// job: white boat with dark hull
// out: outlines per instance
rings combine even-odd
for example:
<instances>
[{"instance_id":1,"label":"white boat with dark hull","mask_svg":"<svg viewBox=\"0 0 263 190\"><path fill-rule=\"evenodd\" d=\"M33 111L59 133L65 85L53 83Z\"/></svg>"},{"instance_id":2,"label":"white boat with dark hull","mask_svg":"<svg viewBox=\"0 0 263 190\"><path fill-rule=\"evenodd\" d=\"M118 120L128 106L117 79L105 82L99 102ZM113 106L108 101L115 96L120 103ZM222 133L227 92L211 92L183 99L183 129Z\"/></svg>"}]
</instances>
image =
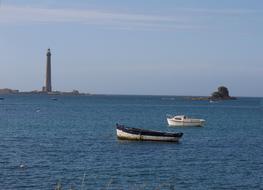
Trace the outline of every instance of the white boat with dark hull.
<instances>
[{"instance_id":1,"label":"white boat with dark hull","mask_svg":"<svg viewBox=\"0 0 263 190\"><path fill-rule=\"evenodd\" d=\"M183 133L176 133L164 132L149 130L142 129L136 128L127 127L123 125L116 124L116 128L117 134L118 139L125 140L132 140L151 141L163 141L174 142L178 142L179 140L183 135Z\"/></svg>"},{"instance_id":2,"label":"white boat with dark hull","mask_svg":"<svg viewBox=\"0 0 263 190\"><path fill-rule=\"evenodd\" d=\"M200 127L204 125L205 121L204 119L200 119L190 118L184 115L170 116L169 114L167 117L167 121L169 126L198 126Z\"/></svg>"}]
</instances>

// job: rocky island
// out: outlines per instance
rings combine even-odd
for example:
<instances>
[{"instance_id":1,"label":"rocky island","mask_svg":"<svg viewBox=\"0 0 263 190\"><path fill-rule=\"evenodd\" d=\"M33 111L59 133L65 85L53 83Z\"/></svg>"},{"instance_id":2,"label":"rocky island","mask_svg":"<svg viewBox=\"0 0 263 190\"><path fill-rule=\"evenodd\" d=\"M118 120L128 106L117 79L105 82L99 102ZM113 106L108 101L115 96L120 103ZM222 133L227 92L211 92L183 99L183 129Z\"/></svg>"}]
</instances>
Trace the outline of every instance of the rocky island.
<instances>
[{"instance_id":1,"label":"rocky island","mask_svg":"<svg viewBox=\"0 0 263 190\"><path fill-rule=\"evenodd\" d=\"M211 96L207 97L193 97L192 100L210 100L214 101L225 100L233 100L237 99L235 97L231 97L229 94L228 88L224 86L220 86L219 88L218 86L218 90L212 93Z\"/></svg>"}]
</instances>

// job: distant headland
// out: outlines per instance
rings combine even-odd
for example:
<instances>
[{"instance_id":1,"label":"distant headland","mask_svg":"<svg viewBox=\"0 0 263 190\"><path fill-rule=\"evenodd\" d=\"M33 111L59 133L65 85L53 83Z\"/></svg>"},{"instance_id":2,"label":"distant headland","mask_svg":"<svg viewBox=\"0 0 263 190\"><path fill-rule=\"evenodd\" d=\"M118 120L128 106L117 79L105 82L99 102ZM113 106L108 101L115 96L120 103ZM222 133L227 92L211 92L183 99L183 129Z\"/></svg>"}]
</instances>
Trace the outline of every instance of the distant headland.
<instances>
[{"instance_id":1,"label":"distant headland","mask_svg":"<svg viewBox=\"0 0 263 190\"><path fill-rule=\"evenodd\" d=\"M226 100L234 100L238 98L234 97L231 97L229 94L228 88L224 86L220 86L219 88L218 86L218 90L212 93L211 96L207 97L194 97L190 99L195 100L209 100L213 101Z\"/></svg>"}]
</instances>

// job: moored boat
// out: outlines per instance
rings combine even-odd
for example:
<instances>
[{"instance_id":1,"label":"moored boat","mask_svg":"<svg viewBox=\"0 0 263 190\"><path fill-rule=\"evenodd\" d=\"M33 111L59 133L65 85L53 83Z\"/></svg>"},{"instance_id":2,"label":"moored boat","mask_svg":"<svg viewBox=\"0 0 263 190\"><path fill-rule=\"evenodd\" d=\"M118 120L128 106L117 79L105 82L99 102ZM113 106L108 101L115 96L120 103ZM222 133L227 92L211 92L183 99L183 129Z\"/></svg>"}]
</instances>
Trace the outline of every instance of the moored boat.
<instances>
[{"instance_id":1,"label":"moored boat","mask_svg":"<svg viewBox=\"0 0 263 190\"><path fill-rule=\"evenodd\" d=\"M118 139L127 140L132 140L151 141L163 141L174 142L178 142L179 140L183 135L183 133L174 133L157 131L142 129L137 128L127 127L123 125L116 124L117 137Z\"/></svg>"},{"instance_id":2,"label":"moored boat","mask_svg":"<svg viewBox=\"0 0 263 190\"><path fill-rule=\"evenodd\" d=\"M167 117L167 121L169 126L200 126L200 127L204 125L205 121L204 119L197 119L188 117L184 115L170 116L168 115Z\"/></svg>"}]
</instances>

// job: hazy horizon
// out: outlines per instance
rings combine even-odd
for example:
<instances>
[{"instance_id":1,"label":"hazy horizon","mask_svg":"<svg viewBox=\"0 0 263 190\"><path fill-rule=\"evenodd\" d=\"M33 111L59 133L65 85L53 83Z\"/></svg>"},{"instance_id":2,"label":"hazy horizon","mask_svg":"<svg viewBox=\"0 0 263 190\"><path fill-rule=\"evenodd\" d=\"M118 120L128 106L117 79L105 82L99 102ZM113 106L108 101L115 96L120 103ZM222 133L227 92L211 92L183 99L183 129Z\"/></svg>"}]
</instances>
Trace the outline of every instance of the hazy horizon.
<instances>
[{"instance_id":1,"label":"hazy horizon","mask_svg":"<svg viewBox=\"0 0 263 190\"><path fill-rule=\"evenodd\" d=\"M263 13L263 2L259 0L252 1L242 0L236 2L224 0L219 2L205 0L197 1L191 0L186 2L170 0L162 1L124 1L117 0L107 1L103 0L93 1L72 1L66 0L61 3L49 0L45 1L21 0L1 0L0 5L0 67L0 88L9 88L23 91L40 90L44 84L45 77L46 51L50 47L52 56L52 87L54 91L70 91L74 89L93 94L153 95L208 96L221 85L228 87L231 96L252 97L263 97L263 89L258 86L262 80L263 66L263 58L261 50L263 49L262 27Z\"/></svg>"}]
</instances>

